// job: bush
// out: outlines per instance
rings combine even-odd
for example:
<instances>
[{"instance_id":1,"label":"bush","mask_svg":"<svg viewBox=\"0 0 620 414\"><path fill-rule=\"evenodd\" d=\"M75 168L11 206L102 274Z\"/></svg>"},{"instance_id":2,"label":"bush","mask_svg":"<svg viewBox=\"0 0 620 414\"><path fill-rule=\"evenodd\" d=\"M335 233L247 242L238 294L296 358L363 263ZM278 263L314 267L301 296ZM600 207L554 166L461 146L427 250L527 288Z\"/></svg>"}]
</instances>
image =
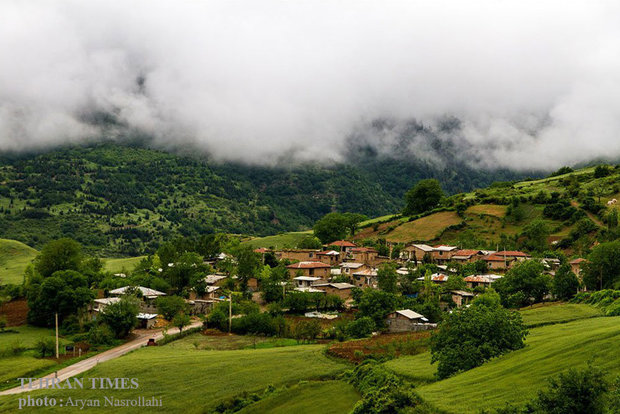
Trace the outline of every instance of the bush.
<instances>
[{"instance_id":1,"label":"bush","mask_svg":"<svg viewBox=\"0 0 620 414\"><path fill-rule=\"evenodd\" d=\"M97 325L93 325L88 332L86 339L92 345L110 345L114 343L114 335L111 329L105 324L101 324Z\"/></svg>"},{"instance_id":2,"label":"bush","mask_svg":"<svg viewBox=\"0 0 620 414\"><path fill-rule=\"evenodd\" d=\"M54 356L55 352L55 340L52 338L40 338L35 344L35 349L39 356L43 358L49 354L49 356Z\"/></svg>"},{"instance_id":3,"label":"bush","mask_svg":"<svg viewBox=\"0 0 620 414\"><path fill-rule=\"evenodd\" d=\"M376 329L376 325L373 320L369 317L362 317L347 324L345 331L347 335L348 335L354 338L362 338L370 336L375 329Z\"/></svg>"}]
</instances>

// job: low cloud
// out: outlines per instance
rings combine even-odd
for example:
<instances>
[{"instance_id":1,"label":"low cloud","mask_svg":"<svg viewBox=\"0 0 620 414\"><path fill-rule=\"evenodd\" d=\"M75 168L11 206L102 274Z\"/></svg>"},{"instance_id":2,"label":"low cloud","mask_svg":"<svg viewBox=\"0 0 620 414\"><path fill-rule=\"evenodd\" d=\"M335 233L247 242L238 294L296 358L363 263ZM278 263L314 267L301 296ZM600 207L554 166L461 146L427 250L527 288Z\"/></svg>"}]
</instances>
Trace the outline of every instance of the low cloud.
<instances>
[{"instance_id":1,"label":"low cloud","mask_svg":"<svg viewBox=\"0 0 620 414\"><path fill-rule=\"evenodd\" d=\"M359 140L389 154L395 147L413 156L433 160L437 151L426 138L430 130L435 140L446 142L469 164L489 168L550 169L603 157L620 158L620 7L605 1L473 1L404 2L246 1L193 2L187 1L36 1L3 0L0 11L0 150L38 149L105 136L119 139L136 133L151 136L156 146L197 148L218 159L257 163L271 163L284 160L341 159L352 140ZM389 120L390 128L376 129L376 120ZM411 129L413 120L427 130ZM404 135L410 138L404 147L398 145ZM446 119L456 120L450 128L444 128Z\"/></svg>"}]
</instances>

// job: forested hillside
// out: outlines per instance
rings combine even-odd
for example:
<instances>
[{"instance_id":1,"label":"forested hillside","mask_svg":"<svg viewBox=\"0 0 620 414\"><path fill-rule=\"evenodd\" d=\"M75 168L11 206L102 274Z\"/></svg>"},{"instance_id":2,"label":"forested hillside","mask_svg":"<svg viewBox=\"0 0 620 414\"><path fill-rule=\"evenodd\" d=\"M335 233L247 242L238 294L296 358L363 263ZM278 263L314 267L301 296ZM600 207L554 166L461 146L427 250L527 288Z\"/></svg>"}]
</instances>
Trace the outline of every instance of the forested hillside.
<instances>
[{"instance_id":1,"label":"forested hillside","mask_svg":"<svg viewBox=\"0 0 620 414\"><path fill-rule=\"evenodd\" d=\"M426 162L409 159L394 160L359 148L352 149L350 163L302 165L294 167L268 167L212 162L205 158L189 157L147 148L142 145L118 145L111 142L81 147L67 147L40 154L4 154L0 159L0 233L3 238L19 240L37 248L47 241L65 236L71 236L79 241L89 250L96 250L107 255L135 255L153 251L163 239L180 235L193 235L212 232L223 232L263 235L308 228L320 217L330 211L360 212L372 217L397 211L402 207L402 195L419 179L432 176L440 179L445 190L452 193L486 185L495 180L516 176L505 171L492 173L472 170L453 163L450 168L438 168Z\"/></svg>"}]
</instances>

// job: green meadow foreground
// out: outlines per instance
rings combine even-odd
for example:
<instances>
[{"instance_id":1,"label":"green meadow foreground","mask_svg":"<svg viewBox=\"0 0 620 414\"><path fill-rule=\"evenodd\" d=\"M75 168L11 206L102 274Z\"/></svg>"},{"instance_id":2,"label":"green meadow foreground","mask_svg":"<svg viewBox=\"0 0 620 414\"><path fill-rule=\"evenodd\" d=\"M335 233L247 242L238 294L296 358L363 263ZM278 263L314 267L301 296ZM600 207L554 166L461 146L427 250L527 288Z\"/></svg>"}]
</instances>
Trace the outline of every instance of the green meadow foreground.
<instances>
[{"instance_id":1,"label":"green meadow foreground","mask_svg":"<svg viewBox=\"0 0 620 414\"><path fill-rule=\"evenodd\" d=\"M348 413L360 397L357 391L339 376L353 366L326 356L324 345L299 345L291 340L237 336L209 336L194 334L163 346L144 348L101 365L83 375L84 378L106 377L111 378L138 378L140 388L131 390L60 390L38 391L20 395L0 397L0 413L16 412L19 398L48 396L59 399L100 399L104 404L104 398L113 396L120 399L134 399L140 397L162 399L163 407L147 408L154 412L181 412L192 413L213 412L218 405L235 397L244 397L244 392L262 394L262 399L242 409L240 413L281 413L296 412L324 414ZM547 386L547 379L571 368L583 368L590 361L607 372L611 379L620 373L620 317L599 317L597 309L587 305L565 304L550 304L521 311L530 329L525 348L505 355L474 369L445 380L437 381L429 352L390 360L384 365L413 386L420 396L440 413L477 413L482 409L500 408L509 403L521 405L532 399L539 391ZM69 412L100 412L101 408L65 408ZM114 412L137 412L134 407L114 408ZM53 412L55 408L35 408ZM31 332L23 338L36 336ZM270 387L272 392L263 394Z\"/></svg>"},{"instance_id":2,"label":"green meadow foreground","mask_svg":"<svg viewBox=\"0 0 620 414\"><path fill-rule=\"evenodd\" d=\"M22 284L25 270L27 265L31 263L38 253L35 249L25 244L15 240L0 239L0 285L7 284Z\"/></svg>"},{"instance_id":3,"label":"green meadow foreground","mask_svg":"<svg viewBox=\"0 0 620 414\"><path fill-rule=\"evenodd\" d=\"M192 413L211 412L219 403L245 392L261 392L270 385L277 387L296 384L303 380L312 380L332 378L347 368L346 364L328 358L323 354L324 347L319 345L292 346L263 349L215 351L195 349L189 350L167 346L144 348L120 358L105 363L86 373L85 378L103 377L114 378L121 377L138 378L140 388L133 390L73 390L38 391L28 394L33 397L46 396L66 399L70 397L74 399L114 397L121 399L143 397L163 398L163 407L149 408L151 412L179 412ZM20 396L0 397L0 412L15 412ZM135 407L115 408L114 412L136 412ZM352 390L348 388L348 411L353 405ZM88 409L62 407L70 411L88 412ZM280 404L276 397L264 402L276 405ZM331 395L339 394L338 388L328 387ZM309 388L302 391L311 395L317 390ZM317 404L310 404L305 410L310 410ZM304 411L322 413L326 412L321 409L317 411ZM54 408L47 408L53 413Z\"/></svg>"}]
</instances>

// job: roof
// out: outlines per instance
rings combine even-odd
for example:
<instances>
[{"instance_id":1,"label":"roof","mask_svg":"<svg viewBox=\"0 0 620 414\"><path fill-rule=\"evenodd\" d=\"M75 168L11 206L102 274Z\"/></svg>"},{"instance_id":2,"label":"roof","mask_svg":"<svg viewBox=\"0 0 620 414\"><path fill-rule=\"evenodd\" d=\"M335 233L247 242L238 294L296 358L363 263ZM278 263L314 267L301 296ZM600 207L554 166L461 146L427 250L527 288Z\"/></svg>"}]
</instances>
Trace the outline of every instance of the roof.
<instances>
[{"instance_id":1,"label":"roof","mask_svg":"<svg viewBox=\"0 0 620 414\"><path fill-rule=\"evenodd\" d=\"M214 284L221 280L226 278L228 276L215 274L209 274L211 275L207 275L204 279L205 283L210 284Z\"/></svg>"},{"instance_id":2,"label":"roof","mask_svg":"<svg viewBox=\"0 0 620 414\"><path fill-rule=\"evenodd\" d=\"M449 278L449 276L442 274L436 273L431 275L431 281L436 282L444 282L448 280ZM418 278L416 279L422 281L426 278L423 276Z\"/></svg>"},{"instance_id":3,"label":"roof","mask_svg":"<svg viewBox=\"0 0 620 414\"><path fill-rule=\"evenodd\" d=\"M210 293L215 292L215 291L220 289L220 287L218 286L208 286L206 290L207 293Z\"/></svg>"},{"instance_id":4,"label":"roof","mask_svg":"<svg viewBox=\"0 0 620 414\"><path fill-rule=\"evenodd\" d=\"M340 264L340 267L355 269L356 269L361 267L365 265L363 263L351 262L344 262Z\"/></svg>"},{"instance_id":5,"label":"roof","mask_svg":"<svg viewBox=\"0 0 620 414\"><path fill-rule=\"evenodd\" d=\"M463 256L468 258L475 255L479 254L482 252L480 250L464 249L462 249L455 252L453 258L459 257Z\"/></svg>"},{"instance_id":6,"label":"roof","mask_svg":"<svg viewBox=\"0 0 620 414\"><path fill-rule=\"evenodd\" d=\"M304 281L314 281L321 280L321 278L316 277L304 276L301 276L293 278L293 280Z\"/></svg>"},{"instance_id":7,"label":"roof","mask_svg":"<svg viewBox=\"0 0 620 414\"><path fill-rule=\"evenodd\" d=\"M294 289L295 291L311 293L325 293L325 291L311 287L299 287Z\"/></svg>"},{"instance_id":8,"label":"roof","mask_svg":"<svg viewBox=\"0 0 620 414\"><path fill-rule=\"evenodd\" d=\"M105 298L95 299L94 302L100 304L107 305L119 302L121 299L118 297L108 297L110 298Z\"/></svg>"},{"instance_id":9,"label":"roof","mask_svg":"<svg viewBox=\"0 0 620 414\"><path fill-rule=\"evenodd\" d=\"M465 282L484 283L492 283L501 278L503 276L490 274L491 275L473 275L465 277L464 280Z\"/></svg>"},{"instance_id":10,"label":"roof","mask_svg":"<svg viewBox=\"0 0 620 414\"><path fill-rule=\"evenodd\" d=\"M454 290L450 292L453 294L455 294L461 296L469 297L473 297L474 295L473 293L461 290Z\"/></svg>"},{"instance_id":11,"label":"roof","mask_svg":"<svg viewBox=\"0 0 620 414\"><path fill-rule=\"evenodd\" d=\"M330 283L329 285L334 288L339 290L350 289L354 287L356 287L355 286L349 283L342 282L340 283Z\"/></svg>"},{"instance_id":12,"label":"roof","mask_svg":"<svg viewBox=\"0 0 620 414\"><path fill-rule=\"evenodd\" d=\"M579 264L589 261L586 259L582 258L578 258L568 262L571 264Z\"/></svg>"},{"instance_id":13,"label":"roof","mask_svg":"<svg viewBox=\"0 0 620 414\"><path fill-rule=\"evenodd\" d=\"M356 244L346 240L340 240L330 243L326 244L330 246L349 247L356 247Z\"/></svg>"},{"instance_id":14,"label":"roof","mask_svg":"<svg viewBox=\"0 0 620 414\"><path fill-rule=\"evenodd\" d=\"M424 319L426 318L422 315L409 309L406 309L402 310L398 310L394 312L401 315L409 319Z\"/></svg>"},{"instance_id":15,"label":"roof","mask_svg":"<svg viewBox=\"0 0 620 414\"><path fill-rule=\"evenodd\" d=\"M148 320L153 319L157 317L157 314L143 313L138 313L137 316L138 319L144 319Z\"/></svg>"},{"instance_id":16,"label":"roof","mask_svg":"<svg viewBox=\"0 0 620 414\"><path fill-rule=\"evenodd\" d=\"M332 267L328 264L322 263L323 262L309 261L304 261L296 263L287 266L287 268L292 269L301 269L322 268L330 268Z\"/></svg>"},{"instance_id":17,"label":"roof","mask_svg":"<svg viewBox=\"0 0 620 414\"><path fill-rule=\"evenodd\" d=\"M165 296L166 294L162 292L152 289L140 286L135 287L141 292L144 297L146 297ZM120 288L112 290L108 293L115 295L120 295L125 294L128 289L133 287L131 286L125 286Z\"/></svg>"},{"instance_id":18,"label":"roof","mask_svg":"<svg viewBox=\"0 0 620 414\"><path fill-rule=\"evenodd\" d=\"M426 252L430 252L433 251L434 248L430 246L423 244L413 244L412 246L418 249L422 250Z\"/></svg>"},{"instance_id":19,"label":"roof","mask_svg":"<svg viewBox=\"0 0 620 414\"><path fill-rule=\"evenodd\" d=\"M504 261L513 260L516 258L512 256L501 256L496 253L497 254L492 254L483 258L484 261Z\"/></svg>"},{"instance_id":20,"label":"roof","mask_svg":"<svg viewBox=\"0 0 620 414\"><path fill-rule=\"evenodd\" d=\"M433 250L436 251L452 251L457 249L457 247L455 246L440 245L433 247Z\"/></svg>"},{"instance_id":21,"label":"roof","mask_svg":"<svg viewBox=\"0 0 620 414\"><path fill-rule=\"evenodd\" d=\"M498 251L500 252L496 252L495 255L513 257L531 257L530 255L523 252L517 251Z\"/></svg>"},{"instance_id":22,"label":"roof","mask_svg":"<svg viewBox=\"0 0 620 414\"><path fill-rule=\"evenodd\" d=\"M299 253L316 253L321 251L317 249L282 249L278 251L280 252L284 252Z\"/></svg>"},{"instance_id":23,"label":"roof","mask_svg":"<svg viewBox=\"0 0 620 414\"><path fill-rule=\"evenodd\" d=\"M328 251L318 252L317 255L328 255L333 256L340 255L340 253L336 251L332 250Z\"/></svg>"},{"instance_id":24,"label":"roof","mask_svg":"<svg viewBox=\"0 0 620 414\"><path fill-rule=\"evenodd\" d=\"M254 252L257 253L262 253L260 254L270 252L271 250L267 248L262 247L260 248L254 249Z\"/></svg>"}]
</instances>

